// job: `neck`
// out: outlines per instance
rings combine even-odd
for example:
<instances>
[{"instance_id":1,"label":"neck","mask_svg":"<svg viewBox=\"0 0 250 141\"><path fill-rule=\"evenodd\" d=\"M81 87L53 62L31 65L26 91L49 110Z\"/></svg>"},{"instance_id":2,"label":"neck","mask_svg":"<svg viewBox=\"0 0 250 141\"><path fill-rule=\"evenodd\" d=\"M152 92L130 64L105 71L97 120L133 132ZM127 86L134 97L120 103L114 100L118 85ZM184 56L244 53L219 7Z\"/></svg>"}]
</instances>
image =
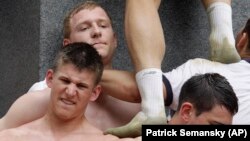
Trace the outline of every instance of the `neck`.
<instances>
[{"instance_id":1,"label":"neck","mask_svg":"<svg viewBox=\"0 0 250 141\"><path fill-rule=\"evenodd\" d=\"M248 49L248 45L245 45L242 49L238 49L238 52L242 60L246 60L246 59L250 58L250 49Z\"/></svg>"},{"instance_id":2,"label":"neck","mask_svg":"<svg viewBox=\"0 0 250 141\"><path fill-rule=\"evenodd\" d=\"M242 60L244 60L248 62L249 64L250 62L250 54L246 52L240 54Z\"/></svg>"},{"instance_id":3,"label":"neck","mask_svg":"<svg viewBox=\"0 0 250 141\"><path fill-rule=\"evenodd\" d=\"M241 59L245 60L250 59L250 54L246 53L244 54L239 55L241 56Z\"/></svg>"},{"instance_id":4,"label":"neck","mask_svg":"<svg viewBox=\"0 0 250 141\"><path fill-rule=\"evenodd\" d=\"M168 123L170 125L175 125L184 124L185 123L181 118L181 117L178 112L176 112Z\"/></svg>"},{"instance_id":5,"label":"neck","mask_svg":"<svg viewBox=\"0 0 250 141\"><path fill-rule=\"evenodd\" d=\"M86 119L83 115L76 117L68 119L65 118L64 120L61 115L57 115L50 110L49 110L47 114L45 116L45 121L48 126L52 132L55 136L61 136L67 134L69 134L73 132L76 132L82 129L84 125L88 124Z\"/></svg>"}]
</instances>

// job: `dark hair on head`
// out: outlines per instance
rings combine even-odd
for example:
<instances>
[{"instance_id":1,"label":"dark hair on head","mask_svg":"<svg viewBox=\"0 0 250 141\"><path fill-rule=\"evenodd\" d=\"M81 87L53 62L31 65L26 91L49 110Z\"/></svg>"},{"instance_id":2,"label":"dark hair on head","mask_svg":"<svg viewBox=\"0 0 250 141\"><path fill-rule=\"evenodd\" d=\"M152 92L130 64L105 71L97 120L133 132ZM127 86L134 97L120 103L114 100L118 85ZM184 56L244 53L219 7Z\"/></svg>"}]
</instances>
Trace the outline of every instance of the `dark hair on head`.
<instances>
[{"instance_id":1,"label":"dark hair on head","mask_svg":"<svg viewBox=\"0 0 250 141\"><path fill-rule=\"evenodd\" d=\"M74 42L76 43L72 43L60 48L60 49L54 61L54 63L52 69L56 72L59 66L67 64L73 64L79 71L83 70L87 70L86 69L95 73L96 79L95 84L97 84L100 82L102 75L104 66L103 65L101 56L98 53L95 48L90 45L86 43L80 42Z\"/></svg>"},{"instance_id":2,"label":"dark hair on head","mask_svg":"<svg viewBox=\"0 0 250 141\"><path fill-rule=\"evenodd\" d=\"M217 73L207 73L205 74L200 74L192 77L184 83L184 84L181 90L179 98L179 105L177 111L181 110L180 109L181 104L185 102L189 102L193 104L197 112L196 114L197 116L204 112L211 111L214 106L218 105L223 106L233 115L238 112L238 100L234 91L232 87L225 77L224 77Z\"/></svg>"},{"instance_id":3,"label":"dark hair on head","mask_svg":"<svg viewBox=\"0 0 250 141\"><path fill-rule=\"evenodd\" d=\"M250 52L250 19L248 19L246 23L244 29L243 27L243 32L247 33L248 39L248 47L247 47Z\"/></svg>"},{"instance_id":4,"label":"dark hair on head","mask_svg":"<svg viewBox=\"0 0 250 141\"><path fill-rule=\"evenodd\" d=\"M85 9L87 9L91 10L97 7L99 7L103 9L107 15L110 21L110 22L112 26L112 21L111 17L108 12L104 9L104 7L100 4L94 1L89 0L84 2L83 2L79 4L75 7L69 11L69 12L65 17L63 25L64 25L63 28L63 32L64 38L69 38L70 36L71 31L70 26L70 19L76 14L81 11Z\"/></svg>"}]
</instances>

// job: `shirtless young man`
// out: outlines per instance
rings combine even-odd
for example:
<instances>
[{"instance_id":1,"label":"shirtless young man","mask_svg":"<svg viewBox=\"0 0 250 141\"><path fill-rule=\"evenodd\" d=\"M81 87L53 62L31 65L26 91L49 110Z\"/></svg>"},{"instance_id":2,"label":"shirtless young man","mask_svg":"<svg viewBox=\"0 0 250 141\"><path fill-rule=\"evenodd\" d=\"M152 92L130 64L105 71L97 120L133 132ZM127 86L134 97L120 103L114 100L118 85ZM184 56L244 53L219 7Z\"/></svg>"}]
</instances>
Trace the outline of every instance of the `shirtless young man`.
<instances>
[{"instance_id":1,"label":"shirtless young man","mask_svg":"<svg viewBox=\"0 0 250 141\"><path fill-rule=\"evenodd\" d=\"M122 140L125 141L132 141L141 140L141 138L131 139L119 139L118 137L111 135L103 135L102 131L91 124L86 118L84 114L86 110L88 103L97 99L101 91L101 87L99 83L100 82L103 70L103 65L101 57L95 49L89 44L79 42L69 44L61 48L51 69L48 70L46 76L46 82L49 88L51 89L48 109L45 115L41 118L32 122L23 125L17 128L8 129L0 132L0 139L6 141L59 141L81 141L84 139L91 141L118 141Z\"/></svg>"},{"instance_id":2,"label":"shirtless young man","mask_svg":"<svg viewBox=\"0 0 250 141\"><path fill-rule=\"evenodd\" d=\"M87 1L73 8L65 18L64 23L64 37L63 44L66 45L73 42L86 42L92 45L96 48L98 52L102 57L102 62L103 60L105 70L109 70L112 69L112 61L115 50L117 46L117 39L112 27L112 23L111 19L106 11L97 3L93 1ZM109 91L104 89L103 93L95 102L90 102L85 114L87 119L94 125L100 129L104 130L111 127L115 127L123 125L129 122L135 115L140 109L140 104L127 102L114 98L108 95ZM16 100L4 117L1 118L0 123L0 130L18 126L23 124L34 120L44 115L46 111L50 96L50 90L47 85L45 79L44 81L37 83L31 87L30 91ZM26 110L31 107L37 110ZM28 116L22 116L24 115L30 115ZM41 91L34 91L39 90Z\"/></svg>"}]
</instances>

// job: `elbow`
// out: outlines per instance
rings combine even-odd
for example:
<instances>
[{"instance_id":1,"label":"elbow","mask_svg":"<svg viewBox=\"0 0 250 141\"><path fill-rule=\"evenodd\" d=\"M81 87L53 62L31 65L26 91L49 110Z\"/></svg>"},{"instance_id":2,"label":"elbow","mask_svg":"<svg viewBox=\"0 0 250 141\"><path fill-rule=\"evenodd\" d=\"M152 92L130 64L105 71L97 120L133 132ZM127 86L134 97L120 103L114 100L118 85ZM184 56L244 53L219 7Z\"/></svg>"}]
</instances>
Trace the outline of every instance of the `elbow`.
<instances>
[{"instance_id":1,"label":"elbow","mask_svg":"<svg viewBox=\"0 0 250 141\"><path fill-rule=\"evenodd\" d=\"M126 90L127 92L128 93L130 98L130 102L136 103L140 103L141 101L141 97L139 91L139 90L136 84L129 84L131 85L126 85L126 88L124 88L125 92Z\"/></svg>"}]
</instances>

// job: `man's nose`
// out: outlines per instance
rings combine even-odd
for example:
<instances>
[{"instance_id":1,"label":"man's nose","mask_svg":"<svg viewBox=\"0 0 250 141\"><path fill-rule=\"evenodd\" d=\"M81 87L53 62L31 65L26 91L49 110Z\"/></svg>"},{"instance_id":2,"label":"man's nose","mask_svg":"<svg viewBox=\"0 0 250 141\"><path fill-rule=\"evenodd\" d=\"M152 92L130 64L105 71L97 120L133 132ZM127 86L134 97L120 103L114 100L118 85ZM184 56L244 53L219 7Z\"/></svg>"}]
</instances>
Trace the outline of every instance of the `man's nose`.
<instances>
[{"instance_id":1,"label":"man's nose","mask_svg":"<svg viewBox=\"0 0 250 141\"><path fill-rule=\"evenodd\" d=\"M66 90L66 92L67 96L71 97L76 95L77 91L76 87L72 84L68 85L68 86Z\"/></svg>"},{"instance_id":2,"label":"man's nose","mask_svg":"<svg viewBox=\"0 0 250 141\"><path fill-rule=\"evenodd\" d=\"M96 38L101 36L101 30L99 26L98 25L94 25L93 28L92 35L91 36L92 38Z\"/></svg>"}]
</instances>

